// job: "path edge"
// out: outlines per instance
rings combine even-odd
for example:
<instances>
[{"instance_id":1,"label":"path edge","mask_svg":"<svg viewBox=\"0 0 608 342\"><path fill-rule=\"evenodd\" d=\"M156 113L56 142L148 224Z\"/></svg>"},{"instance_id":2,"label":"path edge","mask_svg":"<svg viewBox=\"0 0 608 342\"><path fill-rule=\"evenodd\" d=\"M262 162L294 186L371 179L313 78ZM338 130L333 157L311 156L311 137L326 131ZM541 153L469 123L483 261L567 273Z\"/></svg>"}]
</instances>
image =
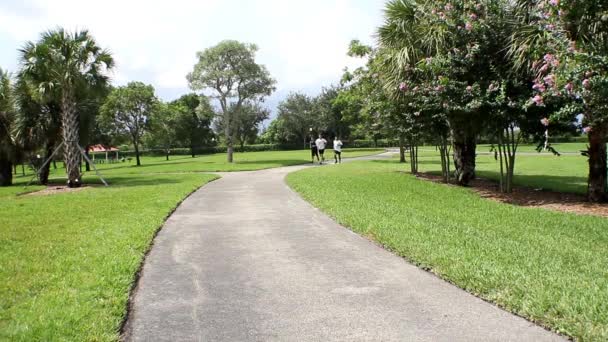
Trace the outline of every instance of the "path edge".
<instances>
[{"instance_id":1,"label":"path edge","mask_svg":"<svg viewBox=\"0 0 608 342\"><path fill-rule=\"evenodd\" d=\"M133 280L129 289L129 293L126 306L125 311L118 329L118 341L126 341L129 339L131 331L131 325L129 319L132 315L134 302L133 301L139 287L140 280L143 274L143 268L150 253L155 244L157 236L165 226L168 219L178 210L181 205L195 193L207 185L222 178L220 175L213 173L205 173L217 177L197 187L190 192L178 202L175 205L167 214L163 219L162 224L157 227L154 232L151 240L144 253L136 272L133 277Z\"/></svg>"},{"instance_id":2,"label":"path edge","mask_svg":"<svg viewBox=\"0 0 608 342\"><path fill-rule=\"evenodd\" d=\"M400 254L391 247L381 243L372 237L361 234L353 229L352 227L338 221L338 219L327 212L317 207L311 202L305 198L300 193L290 186L287 180L287 176L292 173L298 172L308 169L307 168L296 170L286 173L283 179L284 185L299 198L312 208L316 210L329 218L341 227L363 239L403 260L405 262L430 275L441 281L445 282L470 295L487 303L504 312L522 319L548 332L556 335L568 341L576 341L573 337L554 330L549 326L541 323L510 310L502 306L498 303L489 300L475 293L463 288L449 279L447 279L434 272L432 268L415 261L408 257Z\"/></svg>"}]
</instances>

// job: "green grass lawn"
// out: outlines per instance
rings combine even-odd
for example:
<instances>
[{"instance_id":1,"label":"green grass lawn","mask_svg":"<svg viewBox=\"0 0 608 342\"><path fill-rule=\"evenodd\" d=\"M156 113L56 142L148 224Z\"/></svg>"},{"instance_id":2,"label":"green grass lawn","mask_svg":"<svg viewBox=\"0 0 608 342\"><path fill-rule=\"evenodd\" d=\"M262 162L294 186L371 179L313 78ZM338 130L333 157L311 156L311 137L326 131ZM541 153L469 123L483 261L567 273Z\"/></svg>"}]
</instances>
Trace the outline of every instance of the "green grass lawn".
<instances>
[{"instance_id":1,"label":"green grass lawn","mask_svg":"<svg viewBox=\"0 0 608 342\"><path fill-rule=\"evenodd\" d=\"M588 167L587 158L577 154L564 154L560 156L556 156L548 152L538 153L530 151L517 155L515 163L515 171L514 184L528 187L565 192L585 194L587 190L587 183ZM478 146L476 165L477 174L481 177L490 179L499 180L499 162L491 155L483 154L489 151L489 146ZM439 153L435 151L433 147L425 147L419 149L419 172L440 172L441 168ZM562 149L574 151L581 146L576 143L562 144Z\"/></svg>"},{"instance_id":2,"label":"green grass lawn","mask_svg":"<svg viewBox=\"0 0 608 342\"><path fill-rule=\"evenodd\" d=\"M134 163L100 164L100 168L110 187L103 187L93 171L85 174L83 182L97 185L77 192L40 196L20 196L20 194L45 188L37 185L23 187L32 178L31 171L24 176L15 176L15 186L0 189L0 308L0 340L33 341L112 341L118 338L118 330L126 312L129 291L144 254L165 218L185 196L216 177L199 172L252 170L305 163L309 162L309 151L286 151L282 152L255 152L235 154L236 163L232 165L225 162L225 154L209 155L192 158L188 156L172 156L168 162L162 157L143 157L143 167L134 167ZM343 153L347 157L375 154L383 150L361 149ZM59 168L52 171L52 182L63 183L65 170Z\"/></svg>"},{"instance_id":3,"label":"green grass lawn","mask_svg":"<svg viewBox=\"0 0 608 342\"><path fill-rule=\"evenodd\" d=\"M227 163L225 153L220 154L202 155L193 158L189 156L171 156L168 162L165 157L141 157L142 166L136 167L134 158L130 161L108 164L100 163L96 165L103 175L156 173L207 172L247 171L310 163L310 150L298 150L294 151L274 151L234 153L234 164ZM363 148L361 149L344 149L343 158L357 157L382 153L385 149ZM64 170L59 162L58 169L51 172L52 177L64 178ZM27 177L17 176L16 183L28 182L31 178L31 171L27 170ZM333 159L333 152L328 150L326 154L326 159ZM95 174L91 170L90 175Z\"/></svg>"},{"instance_id":4,"label":"green grass lawn","mask_svg":"<svg viewBox=\"0 0 608 342\"><path fill-rule=\"evenodd\" d=\"M177 175L113 176L108 179L114 186L89 188L78 192L43 196L14 196L3 190L0 200L0 299L0 340L33 341L112 341L118 339L118 329L125 314L129 291L143 256L157 230L177 203L194 190L216 177L203 174Z\"/></svg>"},{"instance_id":5,"label":"green grass lawn","mask_svg":"<svg viewBox=\"0 0 608 342\"><path fill-rule=\"evenodd\" d=\"M369 161L345 164L335 167L307 169L288 175L287 183L305 198L343 224L363 235L371 237L398 254L452 282L470 292L559 332L584 340L608 340L608 220L599 217L583 216L512 206L483 199L469 189L448 186L421 180L402 172L404 165L391 161Z\"/></svg>"}]
</instances>

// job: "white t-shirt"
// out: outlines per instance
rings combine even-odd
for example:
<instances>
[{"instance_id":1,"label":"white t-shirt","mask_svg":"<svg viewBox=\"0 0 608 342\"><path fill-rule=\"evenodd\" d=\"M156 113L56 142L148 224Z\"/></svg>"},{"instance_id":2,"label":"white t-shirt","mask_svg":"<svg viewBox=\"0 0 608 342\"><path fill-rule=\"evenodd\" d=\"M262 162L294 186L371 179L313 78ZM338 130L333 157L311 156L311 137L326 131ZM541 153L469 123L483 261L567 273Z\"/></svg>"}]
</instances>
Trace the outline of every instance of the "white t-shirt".
<instances>
[{"instance_id":1,"label":"white t-shirt","mask_svg":"<svg viewBox=\"0 0 608 342\"><path fill-rule=\"evenodd\" d=\"M322 138L318 138L315 142L316 146L317 146L318 150L324 150L326 148L327 142L326 140Z\"/></svg>"},{"instance_id":2,"label":"white t-shirt","mask_svg":"<svg viewBox=\"0 0 608 342\"><path fill-rule=\"evenodd\" d=\"M343 145L341 141L339 140L334 140L333 143L333 149L338 152L341 152L342 145Z\"/></svg>"}]
</instances>

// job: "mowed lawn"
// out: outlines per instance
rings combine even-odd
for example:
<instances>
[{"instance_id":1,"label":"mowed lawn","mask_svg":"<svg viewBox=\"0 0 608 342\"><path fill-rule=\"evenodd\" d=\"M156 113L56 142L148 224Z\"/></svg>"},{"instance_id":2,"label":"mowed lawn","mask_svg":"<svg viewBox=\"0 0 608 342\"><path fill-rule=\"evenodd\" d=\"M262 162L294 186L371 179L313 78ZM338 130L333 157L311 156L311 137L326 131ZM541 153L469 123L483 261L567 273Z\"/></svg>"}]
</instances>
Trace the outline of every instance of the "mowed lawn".
<instances>
[{"instance_id":1,"label":"mowed lawn","mask_svg":"<svg viewBox=\"0 0 608 342\"><path fill-rule=\"evenodd\" d=\"M561 333L586 341L608 340L608 219L513 206L483 199L471 190L420 180L404 172L408 167L393 160L349 163L330 167L307 169L288 175L287 183L305 198L346 226L361 234L372 238L403 257L472 293ZM546 165L537 172L547 171Z\"/></svg>"},{"instance_id":2,"label":"mowed lawn","mask_svg":"<svg viewBox=\"0 0 608 342\"><path fill-rule=\"evenodd\" d=\"M34 341L112 341L118 338L120 325L126 313L129 292L142 259L154 236L166 217L188 194L217 177L201 172L251 170L305 163L309 162L310 151L287 151L283 152L255 152L235 154L236 164L227 164L225 154L207 155L192 158L188 156L174 156L167 162L164 157L142 157L142 167L135 167L133 162L98 165L111 187L103 187L93 172L85 173L84 182L96 185L77 192L40 196L22 195L45 187L35 185L23 188L31 178L31 172L15 178L16 186L0 188L0 293L0 340ZM363 149L343 153L349 157L380 153L380 149ZM65 171L60 167L52 170L51 181L63 184Z\"/></svg>"},{"instance_id":3,"label":"mowed lawn","mask_svg":"<svg viewBox=\"0 0 608 342\"><path fill-rule=\"evenodd\" d=\"M216 176L202 174L148 175L144 177L123 176L109 177L112 187L93 187L78 192L41 196L16 196L4 190L0 195L0 298L0 340L35 341L116 341L121 322L126 312L129 291L143 256L157 230L177 203L190 193Z\"/></svg>"},{"instance_id":4,"label":"mowed lawn","mask_svg":"<svg viewBox=\"0 0 608 342\"><path fill-rule=\"evenodd\" d=\"M112 164L99 164L99 169L104 172L137 173L195 172L246 171L265 169L277 167L303 164L311 162L311 154L309 150L297 150L293 151L276 151L256 152L234 153L234 163L227 163L225 154L200 155L194 158L190 156L171 156L168 162L165 157L142 157L142 166L136 168L134 159L130 162ZM385 149L379 149L368 148L364 149L345 149L343 153L343 158L359 157L381 153ZM327 149L325 155L326 160L333 160L333 151Z\"/></svg>"},{"instance_id":5,"label":"mowed lawn","mask_svg":"<svg viewBox=\"0 0 608 342\"><path fill-rule=\"evenodd\" d=\"M577 151L584 148L584 144L576 143L568 143L564 144L555 144L555 148L564 153L560 156L556 156L549 152L536 153L533 146L527 145L521 146L520 153L516 156L514 184L539 189L585 194L587 190L588 162L586 157L580 155ZM476 169L477 175L483 178L498 180L500 176L500 164L489 151L489 146L480 145L477 150ZM441 169L439 153L431 146L419 147L419 172L435 172L439 173Z\"/></svg>"}]
</instances>

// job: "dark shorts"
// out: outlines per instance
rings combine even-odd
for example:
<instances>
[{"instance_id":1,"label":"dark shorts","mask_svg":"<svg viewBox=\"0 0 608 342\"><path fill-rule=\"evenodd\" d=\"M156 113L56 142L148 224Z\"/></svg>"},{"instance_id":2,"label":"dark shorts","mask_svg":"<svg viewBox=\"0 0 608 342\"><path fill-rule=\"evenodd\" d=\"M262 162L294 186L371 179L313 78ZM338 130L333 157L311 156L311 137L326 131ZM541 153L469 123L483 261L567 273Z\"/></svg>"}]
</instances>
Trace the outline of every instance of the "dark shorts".
<instances>
[{"instance_id":1,"label":"dark shorts","mask_svg":"<svg viewBox=\"0 0 608 342\"><path fill-rule=\"evenodd\" d=\"M337 155L341 155L341 151L334 150L334 153Z\"/></svg>"},{"instance_id":2,"label":"dark shorts","mask_svg":"<svg viewBox=\"0 0 608 342\"><path fill-rule=\"evenodd\" d=\"M311 149L311 153L312 157L318 156L318 151L316 147L312 147Z\"/></svg>"},{"instance_id":3,"label":"dark shorts","mask_svg":"<svg viewBox=\"0 0 608 342\"><path fill-rule=\"evenodd\" d=\"M319 149L319 153L320 155L324 155L324 153L325 149Z\"/></svg>"}]
</instances>

